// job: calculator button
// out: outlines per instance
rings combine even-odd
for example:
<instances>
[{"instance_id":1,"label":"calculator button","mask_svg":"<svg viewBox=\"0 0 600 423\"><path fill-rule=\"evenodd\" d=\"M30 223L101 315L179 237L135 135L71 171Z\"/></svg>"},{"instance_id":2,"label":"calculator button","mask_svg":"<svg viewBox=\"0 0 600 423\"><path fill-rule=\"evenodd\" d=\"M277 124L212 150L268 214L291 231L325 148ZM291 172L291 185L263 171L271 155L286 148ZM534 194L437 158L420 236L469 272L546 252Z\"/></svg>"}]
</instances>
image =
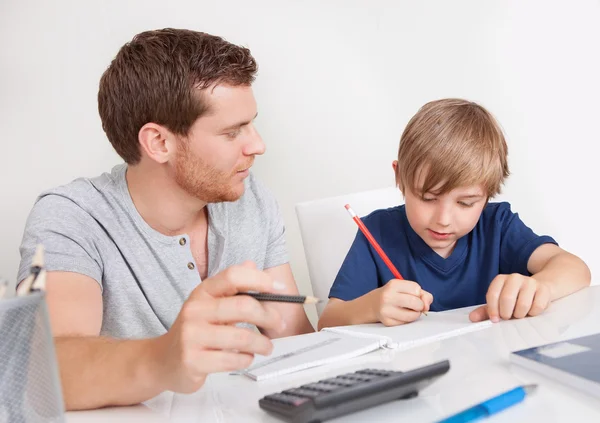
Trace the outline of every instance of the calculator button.
<instances>
[{"instance_id":1,"label":"calculator button","mask_svg":"<svg viewBox=\"0 0 600 423\"><path fill-rule=\"evenodd\" d=\"M310 400L309 398L295 396L293 395L289 395L281 393L270 395L264 398L267 400L273 402L285 404L287 405L298 406Z\"/></svg>"},{"instance_id":2,"label":"calculator button","mask_svg":"<svg viewBox=\"0 0 600 423\"><path fill-rule=\"evenodd\" d=\"M376 369L367 369L356 372L359 374L371 375L384 377L392 375L395 373L402 373L400 372L388 371Z\"/></svg>"},{"instance_id":3,"label":"calculator button","mask_svg":"<svg viewBox=\"0 0 600 423\"><path fill-rule=\"evenodd\" d=\"M282 392L285 394L291 395L299 397L314 398L322 394L320 391L299 388L295 388Z\"/></svg>"},{"instance_id":4,"label":"calculator button","mask_svg":"<svg viewBox=\"0 0 600 423\"><path fill-rule=\"evenodd\" d=\"M323 383L314 383L302 386L301 387L301 388L314 390L322 392L331 392L335 390L341 389L342 387L338 385L334 385Z\"/></svg>"},{"instance_id":5,"label":"calculator button","mask_svg":"<svg viewBox=\"0 0 600 423\"><path fill-rule=\"evenodd\" d=\"M340 377L344 379L359 381L362 382L368 382L378 378L379 377L374 376L370 376L357 374L350 374L346 375Z\"/></svg>"},{"instance_id":6,"label":"calculator button","mask_svg":"<svg viewBox=\"0 0 600 423\"><path fill-rule=\"evenodd\" d=\"M358 383L361 383L361 381L349 379L345 379L340 377L336 377L336 378L327 379L319 382L330 384L337 385L345 387L348 387Z\"/></svg>"}]
</instances>

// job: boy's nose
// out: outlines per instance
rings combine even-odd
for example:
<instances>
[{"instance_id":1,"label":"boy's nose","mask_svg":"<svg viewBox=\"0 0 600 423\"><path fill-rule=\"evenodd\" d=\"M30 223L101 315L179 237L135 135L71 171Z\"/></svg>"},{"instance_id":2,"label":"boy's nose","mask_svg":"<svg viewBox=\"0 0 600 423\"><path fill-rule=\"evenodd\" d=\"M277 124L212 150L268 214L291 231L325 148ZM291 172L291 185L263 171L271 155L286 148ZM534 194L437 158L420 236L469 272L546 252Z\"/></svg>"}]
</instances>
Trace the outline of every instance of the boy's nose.
<instances>
[{"instance_id":1,"label":"boy's nose","mask_svg":"<svg viewBox=\"0 0 600 423\"><path fill-rule=\"evenodd\" d=\"M436 216L436 222L439 226L446 227L450 225L451 221L451 213L449 208L444 206L440 206L437 211Z\"/></svg>"}]
</instances>

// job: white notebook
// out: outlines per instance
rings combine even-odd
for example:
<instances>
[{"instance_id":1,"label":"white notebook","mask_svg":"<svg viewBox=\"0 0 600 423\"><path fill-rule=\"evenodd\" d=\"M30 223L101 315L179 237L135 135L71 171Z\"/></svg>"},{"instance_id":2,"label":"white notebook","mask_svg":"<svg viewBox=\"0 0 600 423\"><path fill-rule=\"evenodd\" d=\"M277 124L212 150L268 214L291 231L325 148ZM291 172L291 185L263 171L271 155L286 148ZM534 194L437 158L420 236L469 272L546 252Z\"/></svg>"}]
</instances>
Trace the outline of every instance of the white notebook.
<instances>
[{"instance_id":1,"label":"white notebook","mask_svg":"<svg viewBox=\"0 0 600 423\"><path fill-rule=\"evenodd\" d=\"M484 329L491 326L490 320L474 324L469 321L468 314L474 308L470 307L440 313L432 312L409 324L393 327L387 327L382 324L372 324L326 328L316 333L273 340L274 350L270 356L256 356L252 366L240 372L257 381L268 379L306 369L356 357L381 348L405 350L441 340Z\"/></svg>"}]
</instances>

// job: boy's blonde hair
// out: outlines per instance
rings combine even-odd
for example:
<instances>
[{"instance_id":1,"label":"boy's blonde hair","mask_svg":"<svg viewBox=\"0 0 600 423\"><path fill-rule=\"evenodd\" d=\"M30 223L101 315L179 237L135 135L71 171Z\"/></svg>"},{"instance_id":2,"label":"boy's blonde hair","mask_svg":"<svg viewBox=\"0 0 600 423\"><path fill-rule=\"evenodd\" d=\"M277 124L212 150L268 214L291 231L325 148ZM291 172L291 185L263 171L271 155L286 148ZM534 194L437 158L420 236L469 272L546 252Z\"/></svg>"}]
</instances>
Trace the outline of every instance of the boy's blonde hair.
<instances>
[{"instance_id":1,"label":"boy's blonde hair","mask_svg":"<svg viewBox=\"0 0 600 423\"><path fill-rule=\"evenodd\" d=\"M507 159L507 145L501 129L494 117L483 107L475 103L460 99L444 99L426 103L409 122L402 135L399 148L396 181L403 193L407 187L413 194L421 196L428 192L438 195L445 194L460 186L483 185L486 194L490 199L500 192L501 186L509 174ZM426 172L422 187L416 186L421 172Z\"/></svg>"}]
</instances>

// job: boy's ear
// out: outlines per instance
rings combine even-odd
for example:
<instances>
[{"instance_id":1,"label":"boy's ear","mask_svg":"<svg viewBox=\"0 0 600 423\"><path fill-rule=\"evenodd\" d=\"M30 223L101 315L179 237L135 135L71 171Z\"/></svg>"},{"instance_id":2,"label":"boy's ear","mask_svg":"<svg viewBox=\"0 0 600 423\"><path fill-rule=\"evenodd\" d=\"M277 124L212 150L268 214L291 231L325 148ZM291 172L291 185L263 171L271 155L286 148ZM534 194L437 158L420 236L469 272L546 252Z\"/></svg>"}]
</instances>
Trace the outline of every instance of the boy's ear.
<instances>
[{"instance_id":1,"label":"boy's ear","mask_svg":"<svg viewBox=\"0 0 600 423\"><path fill-rule=\"evenodd\" d=\"M393 171L394 169L394 174L395 178L396 186L400 188L401 186L400 182L400 178L398 170L398 162L397 160L393 160L392 165Z\"/></svg>"},{"instance_id":2,"label":"boy's ear","mask_svg":"<svg viewBox=\"0 0 600 423\"><path fill-rule=\"evenodd\" d=\"M399 172L398 171L398 162L399 161L395 160L392 163L392 167L394 171L396 186L399 189L405 199L405 195L402 186Z\"/></svg>"}]
</instances>

